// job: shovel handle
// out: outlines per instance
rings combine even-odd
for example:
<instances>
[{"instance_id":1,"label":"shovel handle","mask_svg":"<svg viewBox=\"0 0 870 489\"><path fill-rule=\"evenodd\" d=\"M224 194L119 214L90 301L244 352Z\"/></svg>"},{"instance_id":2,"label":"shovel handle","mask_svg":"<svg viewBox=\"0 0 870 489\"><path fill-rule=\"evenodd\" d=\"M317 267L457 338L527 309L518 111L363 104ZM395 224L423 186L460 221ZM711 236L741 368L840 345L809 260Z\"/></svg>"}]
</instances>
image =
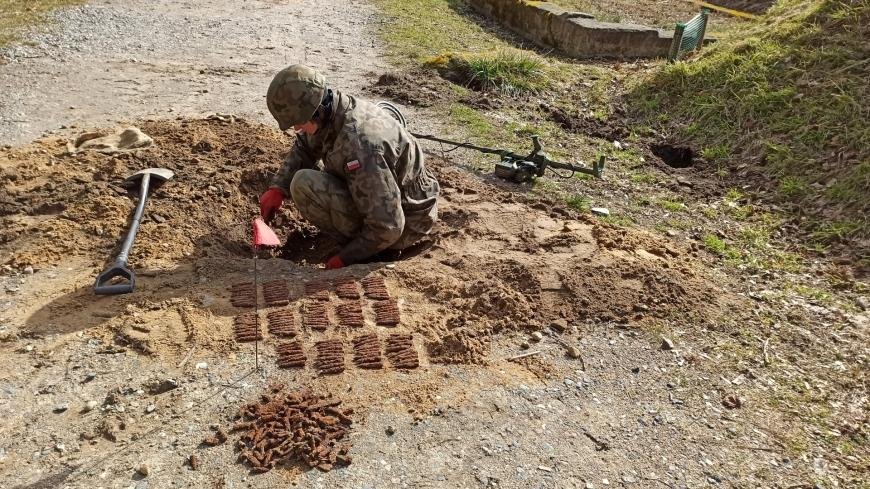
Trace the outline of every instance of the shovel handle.
<instances>
[{"instance_id":1,"label":"shovel handle","mask_svg":"<svg viewBox=\"0 0 870 489\"><path fill-rule=\"evenodd\" d=\"M96 279L94 287L95 294L100 295L115 295L129 293L133 292L135 284L135 276L133 272L126 267L125 263L117 262L100 274ZM114 283L109 283L118 278L123 279Z\"/></svg>"}]
</instances>

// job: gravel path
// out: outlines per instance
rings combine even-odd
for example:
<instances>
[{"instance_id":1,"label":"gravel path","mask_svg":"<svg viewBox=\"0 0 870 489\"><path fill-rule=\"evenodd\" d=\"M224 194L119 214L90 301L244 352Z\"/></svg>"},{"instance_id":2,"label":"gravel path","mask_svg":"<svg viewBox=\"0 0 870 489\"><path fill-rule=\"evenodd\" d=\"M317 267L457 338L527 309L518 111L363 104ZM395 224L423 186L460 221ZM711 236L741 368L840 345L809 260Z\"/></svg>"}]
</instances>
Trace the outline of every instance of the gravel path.
<instances>
[{"instance_id":1,"label":"gravel path","mask_svg":"<svg viewBox=\"0 0 870 489\"><path fill-rule=\"evenodd\" d=\"M148 118L170 118L177 115L198 116L210 113L234 113L271 123L263 98L272 74L290 63L303 61L326 72L334 84L355 92L385 66L373 36L373 10L369 5L354 1L324 0L234 2L230 0L182 1L111 0L58 11L50 28L31 34L27 43L0 50L0 120L0 144L19 144L60 129L104 126L127 119Z\"/></svg>"}]
</instances>

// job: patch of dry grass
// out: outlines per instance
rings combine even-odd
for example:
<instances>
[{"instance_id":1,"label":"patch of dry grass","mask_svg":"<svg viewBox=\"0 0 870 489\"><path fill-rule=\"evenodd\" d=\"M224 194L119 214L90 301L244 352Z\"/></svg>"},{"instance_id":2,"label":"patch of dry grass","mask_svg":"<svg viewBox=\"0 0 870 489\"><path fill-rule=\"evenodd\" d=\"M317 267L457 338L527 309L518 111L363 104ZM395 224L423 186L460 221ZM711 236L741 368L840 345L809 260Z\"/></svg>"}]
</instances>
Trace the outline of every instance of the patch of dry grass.
<instances>
[{"instance_id":1,"label":"patch of dry grass","mask_svg":"<svg viewBox=\"0 0 870 489\"><path fill-rule=\"evenodd\" d=\"M52 10L60 7L82 3L82 0L0 0L0 48L17 41L22 30L45 20L45 15Z\"/></svg>"}]
</instances>

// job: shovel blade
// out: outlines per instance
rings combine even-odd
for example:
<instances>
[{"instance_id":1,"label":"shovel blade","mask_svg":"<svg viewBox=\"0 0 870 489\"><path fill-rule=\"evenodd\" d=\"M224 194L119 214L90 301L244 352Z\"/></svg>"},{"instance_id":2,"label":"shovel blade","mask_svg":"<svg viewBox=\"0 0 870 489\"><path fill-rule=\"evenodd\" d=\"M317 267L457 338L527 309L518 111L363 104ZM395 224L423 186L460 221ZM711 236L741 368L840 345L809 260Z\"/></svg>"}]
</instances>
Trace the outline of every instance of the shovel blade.
<instances>
[{"instance_id":1,"label":"shovel blade","mask_svg":"<svg viewBox=\"0 0 870 489\"><path fill-rule=\"evenodd\" d=\"M274 231L259 217L258 217L253 220L253 243L255 247L274 247L280 245L280 241Z\"/></svg>"}]
</instances>

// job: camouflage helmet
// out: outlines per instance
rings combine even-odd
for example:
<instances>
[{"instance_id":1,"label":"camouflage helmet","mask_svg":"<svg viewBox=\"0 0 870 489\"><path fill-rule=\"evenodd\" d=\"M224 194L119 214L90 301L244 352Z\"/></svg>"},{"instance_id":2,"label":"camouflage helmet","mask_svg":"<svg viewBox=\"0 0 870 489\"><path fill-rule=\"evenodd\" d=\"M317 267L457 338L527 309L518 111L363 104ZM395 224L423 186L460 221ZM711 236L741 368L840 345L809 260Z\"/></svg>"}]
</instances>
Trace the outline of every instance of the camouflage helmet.
<instances>
[{"instance_id":1,"label":"camouflage helmet","mask_svg":"<svg viewBox=\"0 0 870 489\"><path fill-rule=\"evenodd\" d=\"M268 89L266 99L269 110L278 123L282 131L311 120L316 110L319 106L326 91L326 80L324 76L316 71L306 66L297 64L287 67L276 74Z\"/></svg>"}]
</instances>

